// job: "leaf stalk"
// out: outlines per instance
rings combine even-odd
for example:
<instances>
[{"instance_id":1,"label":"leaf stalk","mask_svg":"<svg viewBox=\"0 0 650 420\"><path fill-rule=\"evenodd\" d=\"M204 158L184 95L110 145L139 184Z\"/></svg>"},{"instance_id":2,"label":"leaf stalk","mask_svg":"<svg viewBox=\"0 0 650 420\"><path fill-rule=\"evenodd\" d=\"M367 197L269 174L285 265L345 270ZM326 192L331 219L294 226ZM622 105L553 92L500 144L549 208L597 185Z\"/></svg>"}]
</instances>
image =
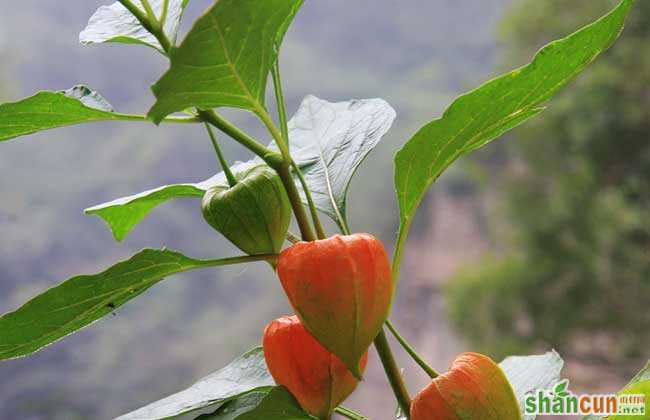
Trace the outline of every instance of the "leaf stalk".
<instances>
[{"instance_id":1,"label":"leaf stalk","mask_svg":"<svg viewBox=\"0 0 650 420\"><path fill-rule=\"evenodd\" d=\"M418 353L415 349L398 331L394 325L390 320L386 320L386 325L387 327L395 338L403 348L411 357L428 375L432 379L439 377L439 373L428 364Z\"/></svg>"}]
</instances>

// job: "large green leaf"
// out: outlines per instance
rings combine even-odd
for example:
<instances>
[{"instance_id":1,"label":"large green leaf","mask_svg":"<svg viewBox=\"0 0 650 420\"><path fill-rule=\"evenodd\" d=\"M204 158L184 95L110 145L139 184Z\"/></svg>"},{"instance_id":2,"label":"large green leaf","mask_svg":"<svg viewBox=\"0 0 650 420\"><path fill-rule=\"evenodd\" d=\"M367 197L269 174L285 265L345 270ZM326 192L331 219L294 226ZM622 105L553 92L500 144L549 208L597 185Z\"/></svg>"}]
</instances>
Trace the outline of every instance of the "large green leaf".
<instances>
[{"instance_id":1,"label":"large green leaf","mask_svg":"<svg viewBox=\"0 0 650 420\"><path fill-rule=\"evenodd\" d=\"M197 417L196 420L257 420L261 419L268 420L313 420L314 418L304 411L299 405L293 396L283 387L275 387L271 389L255 391L237 398L225 404L214 413Z\"/></svg>"},{"instance_id":2,"label":"large green leaf","mask_svg":"<svg viewBox=\"0 0 650 420\"><path fill-rule=\"evenodd\" d=\"M262 258L242 257L214 260L200 260L189 258L177 252L166 250L145 249L128 260L119 263L99 274L74 277L36 297L15 311L0 317L0 360L15 358L30 354L96 321L147 290L167 276L195 269L233 264Z\"/></svg>"},{"instance_id":3,"label":"large green leaf","mask_svg":"<svg viewBox=\"0 0 650 420\"><path fill-rule=\"evenodd\" d=\"M499 365L506 375L511 384L522 411L523 420L534 420L536 416L524 414L524 402L527 393L540 389L546 389L551 387L560 380L560 374L564 364L563 360L554 350L543 355L525 356L515 356L509 357L502 361Z\"/></svg>"},{"instance_id":4,"label":"large green leaf","mask_svg":"<svg viewBox=\"0 0 650 420\"><path fill-rule=\"evenodd\" d=\"M205 181L193 184L173 184L160 187L130 196L121 198L86 209L85 214L96 215L105 220L111 229L115 239L119 241L123 240L132 229L136 225L146 217L148 213L156 207L172 199L185 198L202 198L206 191L213 186L219 185L228 186L226 175L222 172ZM251 161L244 163L237 163L231 167L233 173L238 174L254 165L261 164Z\"/></svg>"},{"instance_id":5,"label":"large green leaf","mask_svg":"<svg viewBox=\"0 0 650 420\"><path fill-rule=\"evenodd\" d=\"M258 347L248 352L233 361L228 365L220 370L202 379L187 389L141 408L128 414L119 417L119 420L147 420L164 419L190 412L211 407L218 408L225 402L254 391L269 391L276 385L267 369L262 348Z\"/></svg>"},{"instance_id":6,"label":"large green leaf","mask_svg":"<svg viewBox=\"0 0 650 420\"><path fill-rule=\"evenodd\" d=\"M642 418L646 418L650 412L650 362L648 362L644 368L619 392L619 395L637 394L641 394L645 395L646 406L645 409L645 416ZM615 420L637 420L641 418L641 416L623 415L609 416L608 419ZM584 420L603 420L605 417L593 416L587 416Z\"/></svg>"},{"instance_id":7,"label":"large green leaf","mask_svg":"<svg viewBox=\"0 0 650 420\"><path fill-rule=\"evenodd\" d=\"M119 1L107 6L101 6L90 19L87 26L80 34L79 39L82 44L91 44L113 42L132 44L143 44L164 52L160 44L154 36L145 29L135 17ZM164 32L173 44L175 43L182 15L189 0L169 0L167 16L164 27ZM164 0L151 0L150 4L159 20L162 15Z\"/></svg>"},{"instance_id":8,"label":"large green leaf","mask_svg":"<svg viewBox=\"0 0 650 420\"><path fill-rule=\"evenodd\" d=\"M260 113L264 108L264 97L269 72L278 55L279 45L303 0L219 0L205 15L198 19L184 41L171 53L171 68L152 88L158 100L148 115L156 122L160 122L167 115L193 107L208 109L226 106L241 108Z\"/></svg>"},{"instance_id":9,"label":"large green leaf","mask_svg":"<svg viewBox=\"0 0 650 420\"><path fill-rule=\"evenodd\" d=\"M368 154L379 142L391 127L396 115L392 107L385 101L381 99L353 100L347 102L331 103L313 96L308 96L303 101L295 116L289 121L289 133L291 154L303 174L317 207L338 222L345 223L346 211L346 197L349 184L356 170ZM272 143L271 147L278 149ZM296 181L301 191L300 183Z\"/></svg>"},{"instance_id":10,"label":"large green leaf","mask_svg":"<svg viewBox=\"0 0 650 420\"><path fill-rule=\"evenodd\" d=\"M79 85L66 91L58 92L44 91L15 103L7 103L0 105L0 141L2 141L48 129L95 121L116 120L130 120L136 117L114 113L112 107L101 95L85 86Z\"/></svg>"},{"instance_id":11,"label":"large green leaf","mask_svg":"<svg viewBox=\"0 0 650 420\"><path fill-rule=\"evenodd\" d=\"M594 23L563 39L549 44L538 53L530 64L493 80L475 90L456 99L440 118L422 127L409 142L397 153L395 160L395 178L397 197L401 215L399 236L395 254L394 269L398 270L403 246L417 208L428 188L452 162L465 153L480 147L541 112L541 106L585 68L617 39L634 0L623 0L614 10Z\"/></svg>"}]
</instances>

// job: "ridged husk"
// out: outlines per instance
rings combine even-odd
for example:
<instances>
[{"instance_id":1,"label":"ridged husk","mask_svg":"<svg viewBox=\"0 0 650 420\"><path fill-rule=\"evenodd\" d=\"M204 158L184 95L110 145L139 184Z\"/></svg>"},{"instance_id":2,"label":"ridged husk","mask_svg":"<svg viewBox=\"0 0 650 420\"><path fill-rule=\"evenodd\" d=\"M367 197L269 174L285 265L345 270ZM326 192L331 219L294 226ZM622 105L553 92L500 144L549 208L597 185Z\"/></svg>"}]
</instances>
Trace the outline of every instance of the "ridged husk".
<instances>
[{"instance_id":1,"label":"ridged husk","mask_svg":"<svg viewBox=\"0 0 650 420\"><path fill-rule=\"evenodd\" d=\"M286 192L278 175L272 169L265 165L259 165L237 175L238 181L234 187L216 186L207 191L203 198L202 205L202 210L205 220L215 229L226 237L236 246L249 255L274 254L280 251L285 240L291 217L291 206Z\"/></svg>"}]
</instances>

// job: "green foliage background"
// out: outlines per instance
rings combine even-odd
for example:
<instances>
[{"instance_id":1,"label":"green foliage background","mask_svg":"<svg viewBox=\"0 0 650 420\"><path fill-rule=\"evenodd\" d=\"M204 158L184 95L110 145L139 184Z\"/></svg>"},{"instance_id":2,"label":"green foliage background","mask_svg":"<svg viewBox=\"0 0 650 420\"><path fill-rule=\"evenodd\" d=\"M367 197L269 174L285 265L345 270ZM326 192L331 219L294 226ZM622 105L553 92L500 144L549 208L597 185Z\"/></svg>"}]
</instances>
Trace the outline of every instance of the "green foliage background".
<instances>
[{"instance_id":1,"label":"green foliage background","mask_svg":"<svg viewBox=\"0 0 650 420\"><path fill-rule=\"evenodd\" d=\"M498 354L527 351L538 346L554 347L563 353L612 363L647 358L650 341L650 312L647 305L650 292L650 44L650 3L641 1L636 5L620 43L579 80L568 93L561 95L540 118L516 131L514 138L482 153L472 170L487 178L484 191L491 197L494 240L498 250L481 265L468 268L449 284L449 311L458 329L483 350ZM507 46L503 63L524 62L531 50L588 21L616 2L610 1L524 0L516 4L504 20L502 38Z\"/></svg>"}]
</instances>

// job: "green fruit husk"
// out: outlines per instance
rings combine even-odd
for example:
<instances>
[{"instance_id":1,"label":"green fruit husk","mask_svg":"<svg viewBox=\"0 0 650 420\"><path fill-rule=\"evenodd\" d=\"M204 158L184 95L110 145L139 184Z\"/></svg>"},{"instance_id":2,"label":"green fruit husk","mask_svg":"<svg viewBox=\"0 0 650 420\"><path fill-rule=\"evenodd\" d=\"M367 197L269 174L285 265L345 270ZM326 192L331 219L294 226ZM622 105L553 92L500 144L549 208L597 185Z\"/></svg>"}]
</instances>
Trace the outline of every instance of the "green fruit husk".
<instances>
[{"instance_id":1,"label":"green fruit husk","mask_svg":"<svg viewBox=\"0 0 650 420\"><path fill-rule=\"evenodd\" d=\"M207 191L203 198L202 207L203 216L209 225L222 234L236 246L249 255L276 254L281 250L285 240L291 218L291 205L281 180L275 171L264 165L260 165L235 175L238 181L236 185L231 187L221 185L213 187Z\"/></svg>"}]
</instances>

